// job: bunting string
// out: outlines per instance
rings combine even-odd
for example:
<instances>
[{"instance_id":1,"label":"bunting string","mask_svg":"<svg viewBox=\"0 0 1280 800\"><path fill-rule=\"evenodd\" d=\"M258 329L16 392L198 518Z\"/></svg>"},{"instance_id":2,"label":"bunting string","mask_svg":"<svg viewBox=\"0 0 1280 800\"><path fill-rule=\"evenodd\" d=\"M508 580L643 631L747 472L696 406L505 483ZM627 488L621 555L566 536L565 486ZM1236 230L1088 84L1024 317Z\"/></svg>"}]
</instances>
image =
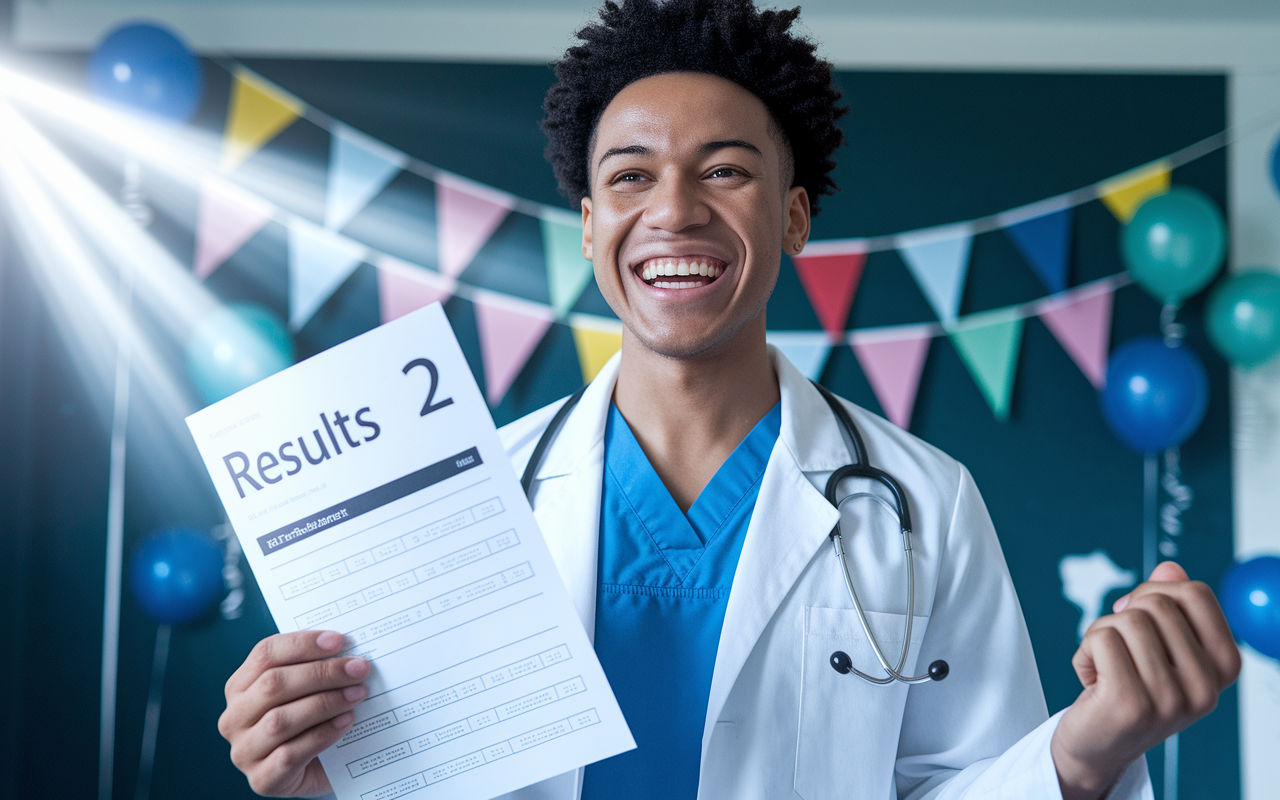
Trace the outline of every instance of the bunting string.
<instances>
[{"instance_id":1,"label":"bunting string","mask_svg":"<svg viewBox=\"0 0 1280 800\"><path fill-rule=\"evenodd\" d=\"M346 125L236 62L221 62L233 79L219 165L197 174L200 189L193 273L203 281L270 221L280 222L288 232L289 322L300 330L363 262L376 267L381 318L385 322L431 302L458 297L475 304L489 402L499 403L552 324L571 327L584 380L589 380L621 344L618 320L573 311L591 279L592 265L580 254L581 217L563 208L529 200L436 167ZM944 336L951 341L998 419L1006 417L1025 318L1038 315L1092 384L1100 389L1105 371L1113 292L1131 282L1125 272L1068 289L1067 282L1072 208L1098 199L1123 223L1147 197L1170 190L1171 171L1271 123L1277 109L1250 122L1230 128L1154 161L1078 189L987 216L886 235L815 241L792 259L822 331L769 331L769 340L811 377L819 378L834 345L850 345L888 417L907 428L918 382L932 340ZM234 176L242 165L300 119L329 133L331 148L321 223L245 188ZM404 172L430 182L436 217L435 260L418 263L342 230ZM511 213L536 220L542 242L549 303L477 286L462 280L468 266ZM1001 229L1050 294L1027 303L959 315L974 236ZM869 253L896 250L938 317L933 321L877 328L849 328L847 320Z\"/></svg>"}]
</instances>

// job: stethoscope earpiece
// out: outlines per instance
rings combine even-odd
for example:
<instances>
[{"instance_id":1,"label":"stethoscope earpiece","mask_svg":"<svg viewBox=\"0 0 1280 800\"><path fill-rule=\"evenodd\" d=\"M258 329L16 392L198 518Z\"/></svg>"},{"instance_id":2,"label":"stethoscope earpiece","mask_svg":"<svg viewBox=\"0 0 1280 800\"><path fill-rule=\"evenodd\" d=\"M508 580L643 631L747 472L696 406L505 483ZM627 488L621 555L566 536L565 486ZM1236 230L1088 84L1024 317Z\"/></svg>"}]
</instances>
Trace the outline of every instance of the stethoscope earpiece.
<instances>
[{"instance_id":1,"label":"stethoscope earpiece","mask_svg":"<svg viewBox=\"0 0 1280 800\"><path fill-rule=\"evenodd\" d=\"M848 654L842 651L834 651L830 657L829 662L833 669L842 675L851 673L852 668L852 662Z\"/></svg>"},{"instance_id":2,"label":"stethoscope earpiece","mask_svg":"<svg viewBox=\"0 0 1280 800\"><path fill-rule=\"evenodd\" d=\"M839 674L846 675L853 671L851 658L843 651L836 651L831 654L829 661L830 666ZM933 681L941 681L949 675L949 664L944 660L940 659L930 663L927 674L929 679Z\"/></svg>"}]
</instances>

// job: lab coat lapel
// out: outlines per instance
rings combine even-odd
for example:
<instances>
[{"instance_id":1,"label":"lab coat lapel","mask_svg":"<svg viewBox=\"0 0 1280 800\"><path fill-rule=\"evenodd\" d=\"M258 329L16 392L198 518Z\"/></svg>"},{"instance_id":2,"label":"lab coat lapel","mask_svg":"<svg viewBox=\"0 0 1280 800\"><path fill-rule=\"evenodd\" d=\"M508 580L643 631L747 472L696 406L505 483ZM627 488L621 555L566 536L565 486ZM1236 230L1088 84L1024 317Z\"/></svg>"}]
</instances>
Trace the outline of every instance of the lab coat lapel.
<instances>
[{"instance_id":1,"label":"lab coat lapel","mask_svg":"<svg viewBox=\"0 0 1280 800\"><path fill-rule=\"evenodd\" d=\"M732 688L753 648L775 613L838 520L838 513L804 473L832 471L850 459L830 410L815 388L780 354L771 348L782 396L782 428L767 465L731 589L715 663L702 742L703 763L717 721Z\"/></svg>"},{"instance_id":2,"label":"lab coat lapel","mask_svg":"<svg viewBox=\"0 0 1280 800\"><path fill-rule=\"evenodd\" d=\"M585 393L546 452L537 474L533 499L534 513L555 562L589 638L594 641L594 625L605 422L617 375L620 356L615 355L600 372Z\"/></svg>"}]
</instances>

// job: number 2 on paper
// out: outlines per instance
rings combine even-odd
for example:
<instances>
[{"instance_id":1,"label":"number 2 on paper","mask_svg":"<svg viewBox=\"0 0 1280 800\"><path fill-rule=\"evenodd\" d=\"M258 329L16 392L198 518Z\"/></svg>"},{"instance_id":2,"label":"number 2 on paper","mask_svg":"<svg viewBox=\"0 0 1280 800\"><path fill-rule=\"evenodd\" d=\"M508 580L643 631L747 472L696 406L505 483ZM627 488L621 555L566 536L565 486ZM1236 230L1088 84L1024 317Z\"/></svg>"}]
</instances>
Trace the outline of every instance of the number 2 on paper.
<instances>
[{"instance_id":1,"label":"number 2 on paper","mask_svg":"<svg viewBox=\"0 0 1280 800\"><path fill-rule=\"evenodd\" d=\"M420 416L425 416L430 413L437 411L454 403L453 398L445 398L437 402L432 403L438 387L439 377L438 370L432 361L424 358L419 358L411 361L403 367L402 372L407 375L413 369L417 367L425 367L430 375L430 384L425 402L420 412Z\"/></svg>"}]
</instances>

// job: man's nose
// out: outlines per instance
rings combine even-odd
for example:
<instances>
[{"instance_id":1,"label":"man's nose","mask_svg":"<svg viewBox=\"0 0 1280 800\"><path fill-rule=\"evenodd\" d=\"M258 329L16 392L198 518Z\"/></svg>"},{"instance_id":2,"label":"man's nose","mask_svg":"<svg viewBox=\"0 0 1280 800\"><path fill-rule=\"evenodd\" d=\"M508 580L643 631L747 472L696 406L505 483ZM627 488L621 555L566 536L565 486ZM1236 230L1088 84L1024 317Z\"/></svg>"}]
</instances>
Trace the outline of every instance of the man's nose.
<instances>
[{"instance_id":1,"label":"man's nose","mask_svg":"<svg viewBox=\"0 0 1280 800\"><path fill-rule=\"evenodd\" d=\"M648 194L647 203L642 219L648 227L673 232L708 224L711 215L710 209L702 197L697 181L677 176L663 177Z\"/></svg>"}]
</instances>

